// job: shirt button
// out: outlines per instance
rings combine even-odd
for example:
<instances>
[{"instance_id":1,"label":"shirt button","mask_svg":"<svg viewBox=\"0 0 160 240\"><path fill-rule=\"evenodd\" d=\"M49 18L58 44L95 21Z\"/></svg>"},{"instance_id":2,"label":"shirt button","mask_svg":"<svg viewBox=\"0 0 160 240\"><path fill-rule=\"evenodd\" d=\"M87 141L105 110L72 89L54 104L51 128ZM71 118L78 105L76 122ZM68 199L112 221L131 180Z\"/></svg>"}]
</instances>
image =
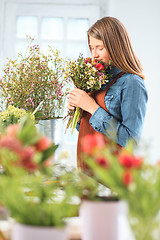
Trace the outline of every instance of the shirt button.
<instances>
[{"instance_id":1,"label":"shirt button","mask_svg":"<svg viewBox=\"0 0 160 240\"><path fill-rule=\"evenodd\" d=\"M95 127L96 130L99 128Z\"/></svg>"}]
</instances>

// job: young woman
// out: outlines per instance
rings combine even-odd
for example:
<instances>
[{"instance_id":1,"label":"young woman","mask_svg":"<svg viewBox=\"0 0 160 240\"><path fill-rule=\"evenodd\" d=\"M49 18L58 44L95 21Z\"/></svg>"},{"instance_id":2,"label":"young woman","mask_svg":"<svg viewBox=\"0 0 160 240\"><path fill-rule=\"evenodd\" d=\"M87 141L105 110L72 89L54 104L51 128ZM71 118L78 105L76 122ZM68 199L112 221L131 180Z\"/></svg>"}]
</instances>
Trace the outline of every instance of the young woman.
<instances>
[{"instance_id":1,"label":"young woman","mask_svg":"<svg viewBox=\"0 0 160 240\"><path fill-rule=\"evenodd\" d=\"M85 169L85 165L80 157L81 149L81 145L80 145L82 137L90 133L93 134L97 131L100 132L124 148L130 138L136 143L139 141L146 111L147 96L147 92L144 81L143 69L139 60L134 53L128 34L123 24L118 19L111 17L104 17L91 26L88 31L88 43L93 58L103 61L107 67L111 62L111 68L109 71L111 78L107 84L102 86L100 91L89 94L81 90L76 88L69 92L68 109L72 111L75 107L79 107L84 111L77 127L79 131L79 136L77 149L78 153L78 166Z\"/></svg>"}]
</instances>

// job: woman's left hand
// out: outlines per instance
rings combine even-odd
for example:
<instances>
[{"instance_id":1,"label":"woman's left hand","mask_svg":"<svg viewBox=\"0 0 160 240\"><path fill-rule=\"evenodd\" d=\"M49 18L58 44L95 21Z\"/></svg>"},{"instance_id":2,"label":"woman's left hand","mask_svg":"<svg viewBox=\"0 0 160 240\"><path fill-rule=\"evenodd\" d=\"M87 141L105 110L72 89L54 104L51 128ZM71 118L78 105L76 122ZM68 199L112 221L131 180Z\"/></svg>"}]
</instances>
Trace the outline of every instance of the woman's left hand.
<instances>
[{"instance_id":1,"label":"woman's left hand","mask_svg":"<svg viewBox=\"0 0 160 240\"><path fill-rule=\"evenodd\" d=\"M77 88L74 89L70 91L69 92L69 98L68 103L74 107L79 107L84 110L92 114L97 110L99 106L92 97L91 97L84 91Z\"/></svg>"}]
</instances>

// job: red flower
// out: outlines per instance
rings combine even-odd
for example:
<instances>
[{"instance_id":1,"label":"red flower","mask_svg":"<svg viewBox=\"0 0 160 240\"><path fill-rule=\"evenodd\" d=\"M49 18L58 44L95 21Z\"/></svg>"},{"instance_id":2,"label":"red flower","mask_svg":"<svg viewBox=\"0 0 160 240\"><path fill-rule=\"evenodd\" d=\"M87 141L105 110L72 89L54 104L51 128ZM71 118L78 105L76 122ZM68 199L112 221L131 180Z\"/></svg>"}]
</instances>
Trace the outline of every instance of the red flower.
<instances>
[{"instance_id":1,"label":"red flower","mask_svg":"<svg viewBox=\"0 0 160 240\"><path fill-rule=\"evenodd\" d=\"M119 160L120 164L126 167L126 168L130 168L134 167L136 168L140 168L143 162L143 158L142 157L134 156L128 153L123 153L119 155Z\"/></svg>"},{"instance_id":2,"label":"red flower","mask_svg":"<svg viewBox=\"0 0 160 240\"><path fill-rule=\"evenodd\" d=\"M105 70L104 66L100 63L96 64L95 66L99 71L104 70Z\"/></svg>"},{"instance_id":3,"label":"red flower","mask_svg":"<svg viewBox=\"0 0 160 240\"><path fill-rule=\"evenodd\" d=\"M110 167L109 166L109 165L106 159L102 157L97 157L96 160L97 163L102 166L106 168Z\"/></svg>"},{"instance_id":4,"label":"red flower","mask_svg":"<svg viewBox=\"0 0 160 240\"><path fill-rule=\"evenodd\" d=\"M23 150L23 157L21 158L20 165L21 166L23 167L30 172L31 172L38 168L38 166L33 160L33 159L35 152L33 147L28 147L24 149Z\"/></svg>"},{"instance_id":5,"label":"red flower","mask_svg":"<svg viewBox=\"0 0 160 240\"><path fill-rule=\"evenodd\" d=\"M122 179L123 184L127 186L131 183L133 179L131 173L128 171L126 171L123 176Z\"/></svg>"},{"instance_id":6,"label":"red flower","mask_svg":"<svg viewBox=\"0 0 160 240\"><path fill-rule=\"evenodd\" d=\"M132 168L133 166L133 156L127 153L122 153L121 155L120 153L119 160L120 164L126 167L127 168Z\"/></svg>"},{"instance_id":7,"label":"red flower","mask_svg":"<svg viewBox=\"0 0 160 240\"><path fill-rule=\"evenodd\" d=\"M142 166L143 162L143 158L141 157L136 156L134 157L133 158L133 166L136 168L140 168Z\"/></svg>"},{"instance_id":8,"label":"red flower","mask_svg":"<svg viewBox=\"0 0 160 240\"><path fill-rule=\"evenodd\" d=\"M50 139L45 137L41 137L38 142L37 144L36 142L36 149L39 151L43 151L47 149L51 146L51 140Z\"/></svg>"},{"instance_id":9,"label":"red flower","mask_svg":"<svg viewBox=\"0 0 160 240\"><path fill-rule=\"evenodd\" d=\"M23 167L27 170L32 171L38 167L38 165L37 164L33 162L33 158L35 151L36 150L32 147L24 147L21 142L21 141L17 139L12 136L3 136L0 140L0 147L5 148L12 151L14 153L15 153L18 158L17 157L17 162L13 162L14 165Z\"/></svg>"},{"instance_id":10,"label":"red flower","mask_svg":"<svg viewBox=\"0 0 160 240\"><path fill-rule=\"evenodd\" d=\"M82 151L90 155L91 154L92 154L95 148L103 149L105 146L105 142L104 138L101 134L97 133L96 132L93 136L93 134L89 134L85 136L82 140Z\"/></svg>"}]
</instances>

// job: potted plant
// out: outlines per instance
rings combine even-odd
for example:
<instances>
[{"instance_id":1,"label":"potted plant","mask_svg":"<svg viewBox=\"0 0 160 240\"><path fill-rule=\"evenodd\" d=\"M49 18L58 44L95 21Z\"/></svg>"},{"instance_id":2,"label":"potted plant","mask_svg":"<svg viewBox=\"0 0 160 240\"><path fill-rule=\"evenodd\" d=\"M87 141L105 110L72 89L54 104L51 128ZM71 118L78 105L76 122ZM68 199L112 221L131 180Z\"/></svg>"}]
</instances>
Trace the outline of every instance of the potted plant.
<instances>
[{"instance_id":1,"label":"potted plant","mask_svg":"<svg viewBox=\"0 0 160 240\"><path fill-rule=\"evenodd\" d=\"M83 147L84 153L83 155L84 159L98 180L118 195L118 197L126 202L128 207L128 220L136 240L151 240L160 239L156 232L157 228L159 225L159 212L160 206L159 199L160 191L159 193L160 175L160 168L159 164L152 165L144 161L144 159L140 156L135 156L133 153L133 146L132 142L128 143L127 149L117 147L117 145L111 141L107 140L106 141L97 133L94 135L90 135L86 136L83 140Z\"/></svg>"},{"instance_id":2,"label":"potted plant","mask_svg":"<svg viewBox=\"0 0 160 240\"><path fill-rule=\"evenodd\" d=\"M77 206L70 204L68 199L70 198L69 194L67 195L65 191L62 192L53 167L52 160L52 156L57 148L58 147L47 138L38 133L33 121L27 118L21 119L20 123L16 125L11 125L5 129L5 132L1 134L0 141L0 163L3 167L3 170L0 175L0 201L8 210L12 218L15 219L16 223L13 227L12 236L11 240L32 239L42 239L47 238L48 240L55 239L66 239L67 237L64 227L65 223L64 218L72 216L77 212Z\"/></svg>"},{"instance_id":3,"label":"potted plant","mask_svg":"<svg viewBox=\"0 0 160 240\"><path fill-rule=\"evenodd\" d=\"M111 193L110 190L100 183L94 175L90 176L86 173L85 173L80 170L74 170L76 171L68 172L63 179L63 184L68 184L67 191L71 192L73 197L78 197L80 204L79 210L79 214L81 225L81 238L84 240L104 240L104 235L108 239L118 240L118 219L120 212L121 203L115 194Z\"/></svg>"},{"instance_id":4,"label":"potted plant","mask_svg":"<svg viewBox=\"0 0 160 240\"><path fill-rule=\"evenodd\" d=\"M28 45L25 54L19 53L17 58L14 60L9 58L3 70L4 74L0 80L1 98L0 102L1 110L6 110L9 105L13 105L14 106L32 113L38 108L35 114L36 121L41 120L40 126L44 125L52 129L46 132L49 134L52 130L52 135L48 136L53 140L54 120L63 117L63 110L67 93L68 91L67 87L68 81L63 79L64 68L65 64L65 60L61 57L60 52L56 49L48 47L48 54L44 54L40 49L39 45L34 44L34 39L28 36L27 39ZM41 130L46 134L45 130L41 126Z\"/></svg>"},{"instance_id":5,"label":"potted plant","mask_svg":"<svg viewBox=\"0 0 160 240\"><path fill-rule=\"evenodd\" d=\"M38 107L41 102L43 102L42 106L39 109L36 114L36 120L45 119L50 119L60 117L62 117L62 114L65 97L67 93L66 85L67 81L63 81L63 69L65 62L61 56L59 51L50 47L48 50L49 54L45 54L40 51L40 46L34 43L34 39L30 37L27 38L28 44L25 54L23 55L19 52L17 59L13 60L9 59L5 66L3 70L4 74L0 81L0 86L2 93L2 98L1 100L4 108L3 111L10 104L26 110L27 111L32 112Z\"/></svg>"}]
</instances>

